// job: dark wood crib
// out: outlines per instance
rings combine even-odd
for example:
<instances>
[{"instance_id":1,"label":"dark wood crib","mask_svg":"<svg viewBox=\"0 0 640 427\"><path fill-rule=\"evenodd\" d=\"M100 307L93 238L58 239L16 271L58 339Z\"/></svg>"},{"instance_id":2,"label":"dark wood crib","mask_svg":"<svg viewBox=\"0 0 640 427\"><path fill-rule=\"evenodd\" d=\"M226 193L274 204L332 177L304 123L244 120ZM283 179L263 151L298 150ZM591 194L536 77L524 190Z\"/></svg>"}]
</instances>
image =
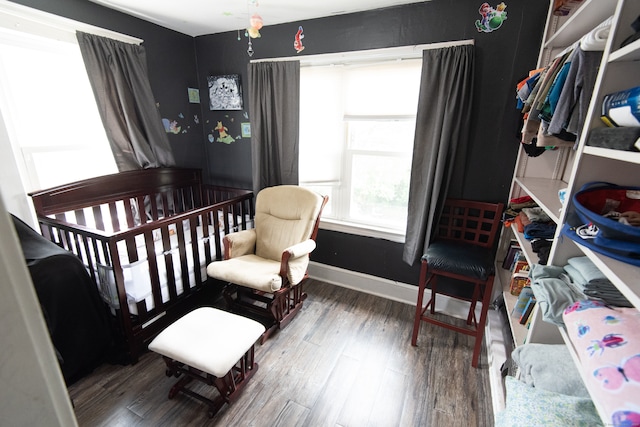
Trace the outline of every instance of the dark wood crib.
<instances>
[{"instance_id":1,"label":"dark wood crib","mask_svg":"<svg viewBox=\"0 0 640 427\"><path fill-rule=\"evenodd\" d=\"M85 180L30 193L43 236L81 258L110 311L118 333L122 339L125 357L134 364L150 340L165 327L194 307L210 302L203 297L207 288L206 267L211 261L223 259L222 237L225 233L253 227L253 192L242 189L203 185L200 169L158 168L124 172Z\"/></svg>"}]
</instances>

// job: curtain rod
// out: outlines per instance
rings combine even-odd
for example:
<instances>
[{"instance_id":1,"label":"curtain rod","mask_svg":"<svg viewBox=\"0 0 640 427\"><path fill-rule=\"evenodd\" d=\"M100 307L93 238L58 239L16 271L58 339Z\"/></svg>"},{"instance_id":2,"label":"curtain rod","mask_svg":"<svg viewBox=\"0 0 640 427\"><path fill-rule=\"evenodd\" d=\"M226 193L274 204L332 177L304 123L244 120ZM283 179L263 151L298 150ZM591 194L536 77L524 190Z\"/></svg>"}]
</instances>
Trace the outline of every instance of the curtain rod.
<instances>
[{"instance_id":1,"label":"curtain rod","mask_svg":"<svg viewBox=\"0 0 640 427\"><path fill-rule=\"evenodd\" d=\"M4 28L12 31L17 31L35 35L47 37L62 41L72 42L76 42L76 31L80 31L121 41L126 43L141 44L144 40L138 38L110 30L87 24L29 7L21 5L5 0L0 0L0 28Z\"/></svg>"},{"instance_id":2,"label":"curtain rod","mask_svg":"<svg viewBox=\"0 0 640 427\"><path fill-rule=\"evenodd\" d=\"M397 58L418 58L422 57L422 51L446 47L450 47L464 45L474 45L475 41L472 39L465 40L442 42L427 44L404 46L376 49L343 52L300 56L292 57L266 58L251 60L250 63L289 61L300 61L301 66L319 63L336 62L346 59L351 61L359 57L363 59L373 59L380 58L382 59L390 57Z\"/></svg>"}]
</instances>

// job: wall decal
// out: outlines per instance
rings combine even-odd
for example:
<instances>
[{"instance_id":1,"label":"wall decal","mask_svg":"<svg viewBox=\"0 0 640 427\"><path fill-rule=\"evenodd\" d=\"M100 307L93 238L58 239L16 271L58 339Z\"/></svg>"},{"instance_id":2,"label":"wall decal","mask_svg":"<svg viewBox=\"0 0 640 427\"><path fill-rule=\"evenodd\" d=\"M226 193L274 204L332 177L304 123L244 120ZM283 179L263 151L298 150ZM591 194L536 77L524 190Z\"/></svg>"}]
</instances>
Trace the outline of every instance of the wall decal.
<instances>
[{"instance_id":1,"label":"wall decal","mask_svg":"<svg viewBox=\"0 0 640 427\"><path fill-rule=\"evenodd\" d=\"M242 90L240 82L240 77L237 73L232 75L210 76L207 78L208 82L209 94L210 102L209 100L210 110L243 110L243 105Z\"/></svg>"},{"instance_id":2,"label":"wall decal","mask_svg":"<svg viewBox=\"0 0 640 427\"><path fill-rule=\"evenodd\" d=\"M251 130L250 123L246 122L242 122L241 125L241 135L243 138L247 138L251 137Z\"/></svg>"},{"instance_id":3,"label":"wall decal","mask_svg":"<svg viewBox=\"0 0 640 427\"><path fill-rule=\"evenodd\" d=\"M481 32L489 33L496 30L502 26L503 22L507 19L506 4L503 2L497 5L495 9L486 2L479 7L479 12L482 17L480 20L476 20L475 25L478 31Z\"/></svg>"},{"instance_id":4,"label":"wall decal","mask_svg":"<svg viewBox=\"0 0 640 427\"><path fill-rule=\"evenodd\" d=\"M304 49L303 43L302 45L302 40L304 37L303 31L303 27L299 25L299 29L296 33L294 40L294 48L298 54L299 53Z\"/></svg>"},{"instance_id":5,"label":"wall decal","mask_svg":"<svg viewBox=\"0 0 640 427\"><path fill-rule=\"evenodd\" d=\"M200 103L200 100L199 89L193 88L188 88L188 98L190 103Z\"/></svg>"},{"instance_id":6,"label":"wall decal","mask_svg":"<svg viewBox=\"0 0 640 427\"><path fill-rule=\"evenodd\" d=\"M176 134L180 133L181 129L181 126L178 126L178 122L175 120L171 120L164 118L163 117L162 122L163 124L166 132Z\"/></svg>"},{"instance_id":7,"label":"wall decal","mask_svg":"<svg viewBox=\"0 0 640 427\"><path fill-rule=\"evenodd\" d=\"M231 144L229 143L234 142L234 138L227 133L228 129L228 128L223 125L221 121L217 121L217 126L213 129L218 131L219 132L219 136L216 140L217 142L221 142L227 144Z\"/></svg>"}]
</instances>

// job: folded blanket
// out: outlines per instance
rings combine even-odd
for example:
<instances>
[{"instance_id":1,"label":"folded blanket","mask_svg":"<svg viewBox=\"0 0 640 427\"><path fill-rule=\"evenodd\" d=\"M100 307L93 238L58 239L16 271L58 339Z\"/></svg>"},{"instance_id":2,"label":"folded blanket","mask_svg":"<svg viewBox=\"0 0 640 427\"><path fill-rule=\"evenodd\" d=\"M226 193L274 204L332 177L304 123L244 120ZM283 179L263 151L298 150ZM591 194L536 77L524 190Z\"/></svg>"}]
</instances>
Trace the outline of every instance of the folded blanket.
<instances>
[{"instance_id":1,"label":"folded blanket","mask_svg":"<svg viewBox=\"0 0 640 427\"><path fill-rule=\"evenodd\" d=\"M562 315L565 308L573 303L584 299L584 296L576 292L565 282L558 277L564 273L564 269L560 267L535 264L531 270L530 274L531 282L531 288L536 298L536 303L541 311L544 320L559 326L564 326Z\"/></svg>"},{"instance_id":2,"label":"folded blanket","mask_svg":"<svg viewBox=\"0 0 640 427\"><path fill-rule=\"evenodd\" d=\"M640 419L640 330L637 325L640 314L636 308L610 308L591 301L577 303L567 308L564 314L564 320L567 326L566 331L580 361L580 368L584 374L584 382L594 401L598 403L604 414L604 419L608 425L620 426L625 425L639 425L633 421Z\"/></svg>"},{"instance_id":3,"label":"folded blanket","mask_svg":"<svg viewBox=\"0 0 640 427\"><path fill-rule=\"evenodd\" d=\"M579 372L566 345L562 344L551 345L543 344L529 343L518 347L512 352L512 358L520 369L521 381L533 387L577 397L590 397L582 379Z\"/></svg>"}]
</instances>

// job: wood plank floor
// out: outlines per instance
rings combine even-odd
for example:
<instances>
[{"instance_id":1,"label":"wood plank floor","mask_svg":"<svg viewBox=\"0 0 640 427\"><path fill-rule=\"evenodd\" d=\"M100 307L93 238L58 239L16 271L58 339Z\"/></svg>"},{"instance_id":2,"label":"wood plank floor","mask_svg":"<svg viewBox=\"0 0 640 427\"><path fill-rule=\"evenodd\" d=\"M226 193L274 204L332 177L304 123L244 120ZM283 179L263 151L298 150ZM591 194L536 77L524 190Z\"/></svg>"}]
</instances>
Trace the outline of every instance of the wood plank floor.
<instances>
[{"instance_id":1,"label":"wood plank floor","mask_svg":"<svg viewBox=\"0 0 640 427\"><path fill-rule=\"evenodd\" d=\"M417 348L409 345L415 307L317 281L310 280L305 288L309 295L302 310L290 325L261 346L256 345L256 360L260 367L238 400L231 406L225 405L213 419L208 418L206 405L183 394L169 401L166 396L176 378L166 378L164 363L159 355L149 352L143 355L138 363L132 366L102 365L91 374L71 386L69 390L80 426L318 426L352 427L365 426L493 426L493 417L486 355L484 349L478 370L471 367L472 338L422 322ZM210 392L205 385L192 383L194 389L204 393ZM211 388L210 395L217 393Z\"/></svg>"}]
</instances>

